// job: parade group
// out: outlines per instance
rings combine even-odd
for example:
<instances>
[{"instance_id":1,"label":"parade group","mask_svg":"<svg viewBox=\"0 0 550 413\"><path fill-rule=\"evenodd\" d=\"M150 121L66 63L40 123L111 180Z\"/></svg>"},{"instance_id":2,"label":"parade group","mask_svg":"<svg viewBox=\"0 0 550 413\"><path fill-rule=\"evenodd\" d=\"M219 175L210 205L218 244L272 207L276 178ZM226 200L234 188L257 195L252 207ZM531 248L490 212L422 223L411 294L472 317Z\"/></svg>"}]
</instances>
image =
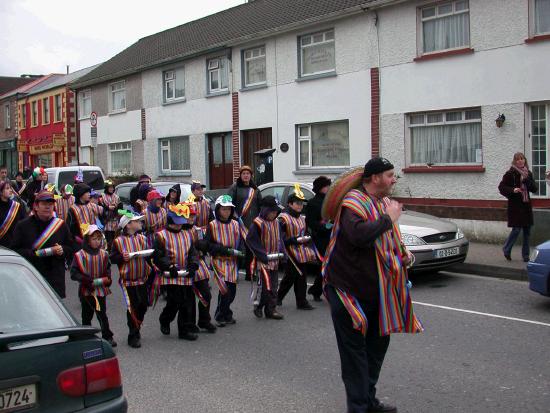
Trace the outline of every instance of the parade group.
<instances>
[{"instance_id":1,"label":"parade group","mask_svg":"<svg viewBox=\"0 0 550 413\"><path fill-rule=\"evenodd\" d=\"M7 179L0 180L0 245L10 248L29 260L63 299L66 295L65 270L69 269L71 279L79 283L78 292L82 308L82 325L90 325L95 313L104 339L116 346L109 324L106 299L112 285L111 264L118 265L119 283L127 311L128 345L134 348L141 347L140 327L149 306L155 305L160 295L167 300L159 318L161 334L170 335L170 323L177 318L177 337L187 340L196 340L200 331L215 333L218 328L236 323L231 306L236 294L240 267L246 270L246 280L251 281L251 299L255 317L280 320L284 317L277 309L288 292L294 287L297 309L313 310L306 297L307 284L306 271L315 273L315 284L308 290L317 302L322 300L321 261L330 236L331 224L321 218L322 200L332 181L324 176L315 179L314 190L317 194L310 202L306 221L304 207L306 199L298 183L283 207L273 196L262 197L252 178L252 168L243 166L235 183L212 204L204 195L205 184L193 181L188 199L181 199L180 184L175 184L166 195L152 186L150 177L142 175L130 194L130 206L124 209L112 181L105 181L104 192L98 193L85 183L81 173L76 173L74 185L67 184L57 188L48 181L47 173L40 166L34 169L29 183L23 186L14 184ZM210 314L211 294L210 277L216 282L219 292L213 321ZM285 273L279 286L278 271L282 265ZM29 205L27 209L21 199Z\"/></svg>"}]
</instances>

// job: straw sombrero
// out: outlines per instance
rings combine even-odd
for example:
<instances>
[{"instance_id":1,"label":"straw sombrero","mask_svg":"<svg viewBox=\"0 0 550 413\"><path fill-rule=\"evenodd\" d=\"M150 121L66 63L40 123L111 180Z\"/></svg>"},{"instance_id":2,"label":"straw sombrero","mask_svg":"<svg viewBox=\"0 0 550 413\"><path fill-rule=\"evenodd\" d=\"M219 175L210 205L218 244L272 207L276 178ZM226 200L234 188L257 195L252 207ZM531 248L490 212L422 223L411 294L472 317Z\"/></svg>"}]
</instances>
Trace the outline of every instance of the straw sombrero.
<instances>
[{"instance_id":1,"label":"straw sombrero","mask_svg":"<svg viewBox=\"0 0 550 413\"><path fill-rule=\"evenodd\" d=\"M357 188L361 183L363 178L364 166L356 166L338 176L332 183L324 199L322 210L322 217L326 220L334 221L337 215L341 203L346 194L352 189Z\"/></svg>"}]
</instances>

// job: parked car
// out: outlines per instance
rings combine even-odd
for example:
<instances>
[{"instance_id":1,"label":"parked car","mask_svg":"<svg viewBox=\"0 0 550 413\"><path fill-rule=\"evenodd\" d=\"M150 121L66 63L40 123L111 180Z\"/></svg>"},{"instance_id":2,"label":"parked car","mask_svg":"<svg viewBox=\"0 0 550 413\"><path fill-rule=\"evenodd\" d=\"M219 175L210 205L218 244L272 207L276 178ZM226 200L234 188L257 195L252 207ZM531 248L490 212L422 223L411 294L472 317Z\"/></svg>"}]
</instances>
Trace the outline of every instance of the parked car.
<instances>
[{"instance_id":1,"label":"parked car","mask_svg":"<svg viewBox=\"0 0 550 413\"><path fill-rule=\"evenodd\" d=\"M527 265L528 278L529 282L529 288L533 291L537 292L545 296L550 296L550 241L546 241L535 248L532 253L529 261Z\"/></svg>"},{"instance_id":2,"label":"parked car","mask_svg":"<svg viewBox=\"0 0 550 413\"><path fill-rule=\"evenodd\" d=\"M119 196L122 203L125 209L128 209L130 206L130 193L132 189L136 186L138 182L126 182L116 186L115 193ZM176 182L164 181L160 181L156 182L152 182L151 185L158 190L165 196L168 194L170 188L176 184ZM191 193L191 187L190 183L179 183L181 191L181 201L185 201Z\"/></svg>"},{"instance_id":3,"label":"parked car","mask_svg":"<svg viewBox=\"0 0 550 413\"><path fill-rule=\"evenodd\" d=\"M101 192L104 190L104 181L105 177L101 168L97 166L71 166L67 167L54 167L45 169L48 175L48 183L53 183L58 190L65 184L69 184L74 185L74 178L78 171L82 169L84 183L88 184L93 190Z\"/></svg>"},{"instance_id":4,"label":"parked car","mask_svg":"<svg viewBox=\"0 0 550 413\"><path fill-rule=\"evenodd\" d=\"M32 265L19 255L8 249L0 248L0 339L0 412L9 412L23 410L60 413L65 412L127 412L127 401L123 393L121 375L117 358L108 342L96 336L98 329L80 325L63 305L53 290Z\"/></svg>"},{"instance_id":5,"label":"parked car","mask_svg":"<svg viewBox=\"0 0 550 413\"><path fill-rule=\"evenodd\" d=\"M411 270L416 272L440 270L455 264L465 262L469 246L469 242L459 228L453 222L430 215L412 211L404 210L399 220L399 223L404 243L414 256L415 260ZM259 186L262 196L272 195L279 201L281 205L285 205L289 195L294 187L294 182L273 182ZM314 196L312 183L301 183L301 188L307 200Z\"/></svg>"}]
</instances>

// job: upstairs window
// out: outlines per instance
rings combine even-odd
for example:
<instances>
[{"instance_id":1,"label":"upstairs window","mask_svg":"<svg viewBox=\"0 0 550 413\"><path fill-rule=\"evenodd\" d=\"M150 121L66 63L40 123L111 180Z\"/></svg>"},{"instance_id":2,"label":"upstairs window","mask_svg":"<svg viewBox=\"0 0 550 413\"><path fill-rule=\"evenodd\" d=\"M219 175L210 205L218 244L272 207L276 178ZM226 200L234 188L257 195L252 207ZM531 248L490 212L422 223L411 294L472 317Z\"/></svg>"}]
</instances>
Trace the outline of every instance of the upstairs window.
<instances>
[{"instance_id":1,"label":"upstairs window","mask_svg":"<svg viewBox=\"0 0 550 413\"><path fill-rule=\"evenodd\" d=\"M208 82L208 93L210 94L224 92L228 90L228 66L226 57L218 57L211 59L207 60Z\"/></svg>"},{"instance_id":2,"label":"upstairs window","mask_svg":"<svg viewBox=\"0 0 550 413\"><path fill-rule=\"evenodd\" d=\"M90 117L92 111L91 94L91 90L87 89L89 90L84 90L80 92L79 93L79 109L78 107L79 115L79 119L85 119Z\"/></svg>"},{"instance_id":3,"label":"upstairs window","mask_svg":"<svg viewBox=\"0 0 550 413\"><path fill-rule=\"evenodd\" d=\"M539 35L550 34L550 0L534 0L533 8L534 12L534 34Z\"/></svg>"},{"instance_id":4,"label":"upstairs window","mask_svg":"<svg viewBox=\"0 0 550 413\"><path fill-rule=\"evenodd\" d=\"M62 98L60 94L54 96L54 106L55 104L54 121L57 122L61 122L62 118Z\"/></svg>"},{"instance_id":5,"label":"upstairs window","mask_svg":"<svg viewBox=\"0 0 550 413\"><path fill-rule=\"evenodd\" d=\"M49 124L50 122L50 101L49 97L42 99L42 124Z\"/></svg>"},{"instance_id":6,"label":"upstairs window","mask_svg":"<svg viewBox=\"0 0 550 413\"><path fill-rule=\"evenodd\" d=\"M110 91L110 112L124 111L126 108L126 100L125 81L123 80L109 85Z\"/></svg>"},{"instance_id":7,"label":"upstairs window","mask_svg":"<svg viewBox=\"0 0 550 413\"><path fill-rule=\"evenodd\" d=\"M6 104L4 108L4 125L5 129L11 129L11 120L10 105L8 104Z\"/></svg>"},{"instance_id":8,"label":"upstairs window","mask_svg":"<svg viewBox=\"0 0 550 413\"><path fill-rule=\"evenodd\" d=\"M312 75L330 73L335 71L335 48L334 29L307 35L299 37L300 55L300 77L303 77Z\"/></svg>"},{"instance_id":9,"label":"upstairs window","mask_svg":"<svg viewBox=\"0 0 550 413\"><path fill-rule=\"evenodd\" d=\"M38 103L37 101L33 101L31 104L31 126L34 127L38 125Z\"/></svg>"},{"instance_id":10,"label":"upstairs window","mask_svg":"<svg viewBox=\"0 0 550 413\"><path fill-rule=\"evenodd\" d=\"M26 104L22 104L20 107L21 111L21 129L23 129L27 127L27 106Z\"/></svg>"},{"instance_id":11,"label":"upstairs window","mask_svg":"<svg viewBox=\"0 0 550 413\"><path fill-rule=\"evenodd\" d=\"M442 3L421 8L419 12L421 25L420 31L422 40L422 53L429 53L452 49L464 48L469 46L470 42L469 11L469 2L466 0L455 1Z\"/></svg>"},{"instance_id":12,"label":"upstairs window","mask_svg":"<svg viewBox=\"0 0 550 413\"><path fill-rule=\"evenodd\" d=\"M246 87L262 85L266 84L266 53L265 46L255 48L246 50L243 51L243 68L244 86Z\"/></svg>"},{"instance_id":13,"label":"upstairs window","mask_svg":"<svg viewBox=\"0 0 550 413\"><path fill-rule=\"evenodd\" d=\"M184 68L177 68L179 69L168 70L163 73L164 85L164 101L168 102L174 101L185 98L185 79Z\"/></svg>"}]
</instances>

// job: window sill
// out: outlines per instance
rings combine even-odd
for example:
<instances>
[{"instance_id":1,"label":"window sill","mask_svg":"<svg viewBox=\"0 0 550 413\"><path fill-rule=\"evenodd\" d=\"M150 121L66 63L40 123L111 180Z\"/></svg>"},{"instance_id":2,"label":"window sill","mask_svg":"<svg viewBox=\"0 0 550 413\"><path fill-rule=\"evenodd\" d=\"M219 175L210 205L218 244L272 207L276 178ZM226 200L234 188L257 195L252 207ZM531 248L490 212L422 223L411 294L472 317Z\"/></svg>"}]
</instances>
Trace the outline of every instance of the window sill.
<instances>
[{"instance_id":1,"label":"window sill","mask_svg":"<svg viewBox=\"0 0 550 413\"><path fill-rule=\"evenodd\" d=\"M86 116L78 118L79 121L90 119L90 116Z\"/></svg>"},{"instance_id":2,"label":"window sill","mask_svg":"<svg viewBox=\"0 0 550 413\"><path fill-rule=\"evenodd\" d=\"M485 172L485 167L481 165L477 165L473 166L431 166L433 167L425 166L421 166L407 167L402 169L402 173L437 173L448 172L457 173L478 172L480 173Z\"/></svg>"},{"instance_id":3,"label":"window sill","mask_svg":"<svg viewBox=\"0 0 550 413\"><path fill-rule=\"evenodd\" d=\"M224 91L208 93L206 94L206 98L208 98L220 96L228 95L230 94L229 90L224 90Z\"/></svg>"},{"instance_id":4,"label":"window sill","mask_svg":"<svg viewBox=\"0 0 550 413\"><path fill-rule=\"evenodd\" d=\"M300 82L325 78L336 77L337 75L336 71L331 71L333 72L325 73L308 75L302 76L294 80L297 82Z\"/></svg>"},{"instance_id":5,"label":"window sill","mask_svg":"<svg viewBox=\"0 0 550 413\"><path fill-rule=\"evenodd\" d=\"M160 172L158 176L161 177L181 176L185 176L187 177L192 176L192 175L191 171L172 171L168 172L167 171L163 172Z\"/></svg>"},{"instance_id":6,"label":"window sill","mask_svg":"<svg viewBox=\"0 0 550 413\"><path fill-rule=\"evenodd\" d=\"M182 103L186 102L186 98L179 98L179 99L168 101L163 101L162 106L166 106L175 104Z\"/></svg>"},{"instance_id":7,"label":"window sill","mask_svg":"<svg viewBox=\"0 0 550 413\"><path fill-rule=\"evenodd\" d=\"M348 167L342 167L338 168L320 168L302 169L291 171L295 175L311 175L332 174L339 174L344 172L348 170L350 168Z\"/></svg>"},{"instance_id":8,"label":"window sill","mask_svg":"<svg viewBox=\"0 0 550 413\"><path fill-rule=\"evenodd\" d=\"M54 125L56 123L62 123L62 120L57 120L59 121L54 121Z\"/></svg>"},{"instance_id":9,"label":"window sill","mask_svg":"<svg viewBox=\"0 0 550 413\"><path fill-rule=\"evenodd\" d=\"M541 35L536 35L532 37L525 39L525 43L529 44L534 43L542 42L550 40L550 34L545 34Z\"/></svg>"},{"instance_id":10,"label":"window sill","mask_svg":"<svg viewBox=\"0 0 550 413\"><path fill-rule=\"evenodd\" d=\"M268 87L267 84L262 84L260 85L246 86L240 89L239 91L243 92L253 90L264 89Z\"/></svg>"},{"instance_id":11,"label":"window sill","mask_svg":"<svg viewBox=\"0 0 550 413\"><path fill-rule=\"evenodd\" d=\"M464 48L460 49L436 52L419 56L413 59L413 61L418 62L448 57L452 56L470 54L474 53L474 49L470 48Z\"/></svg>"},{"instance_id":12,"label":"window sill","mask_svg":"<svg viewBox=\"0 0 550 413\"><path fill-rule=\"evenodd\" d=\"M123 109L119 110L108 112L108 116L117 115L122 113L126 113L126 109Z\"/></svg>"}]
</instances>

